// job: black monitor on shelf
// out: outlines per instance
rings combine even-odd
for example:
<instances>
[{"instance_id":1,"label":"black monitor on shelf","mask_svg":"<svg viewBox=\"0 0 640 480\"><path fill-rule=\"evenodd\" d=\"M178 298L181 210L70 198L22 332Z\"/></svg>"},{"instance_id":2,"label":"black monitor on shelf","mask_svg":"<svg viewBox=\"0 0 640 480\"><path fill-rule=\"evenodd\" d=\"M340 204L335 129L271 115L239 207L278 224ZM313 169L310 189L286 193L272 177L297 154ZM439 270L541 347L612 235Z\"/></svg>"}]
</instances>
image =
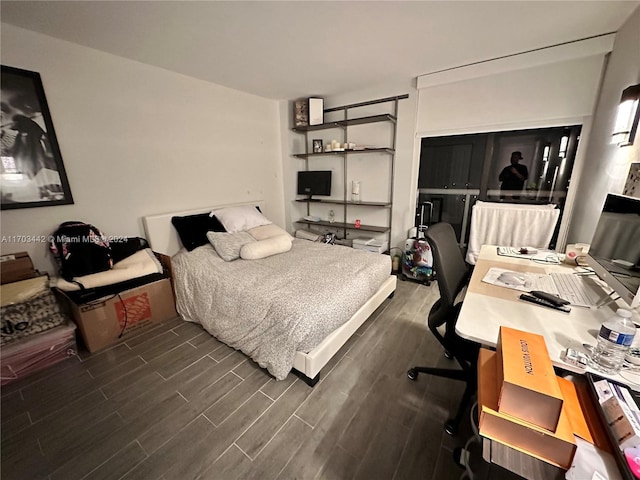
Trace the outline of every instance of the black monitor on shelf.
<instances>
[{"instance_id":1,"label":"black monitor on shelf","mask_svg":"<svg viewBox=\"0 0 640 480\"><path fill-rule=\"evenodd\" d=\"M312 196L331 196L331 171L299 171L298 174L297 193L300 195L306 195L311 202L312 200Z\"/></svg>"}]
</instances>

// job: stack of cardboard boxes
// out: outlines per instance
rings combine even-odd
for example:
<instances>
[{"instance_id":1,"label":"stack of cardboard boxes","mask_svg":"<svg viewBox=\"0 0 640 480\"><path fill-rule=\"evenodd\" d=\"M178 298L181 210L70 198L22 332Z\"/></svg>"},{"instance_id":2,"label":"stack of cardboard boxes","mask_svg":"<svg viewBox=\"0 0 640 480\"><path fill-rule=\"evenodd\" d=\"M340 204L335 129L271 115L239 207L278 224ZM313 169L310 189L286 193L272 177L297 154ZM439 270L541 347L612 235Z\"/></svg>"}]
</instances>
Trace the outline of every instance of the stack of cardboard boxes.
<instances>
[{"instance_id":1,"label":"stack of cardboard boxes","mask_svg":"<svg viewBox=\"0 0 640 480\"><path fill-rule=\"evenodd\" d=\"M542 336L501 326L496 353L481 348L478 365L479 430L481 435L564 469L570 468L576 448L574 435L606 449L606 441L600 425L591 421L593 408L585 403L586 398L579 394L574 383L555 374L544 340Z\"/></svg>"},{"instance_id":2,"label":"stack of cardboard boxes","mask_svg":"<svg viewBox=\"0 0 640 480\"><path fill-rule=\"evenodd\" d=\"M56 291L57 299L50 290L48 276L38 274L27 252L0 256L2 325L1 331L1 384L7 383L54 364L76 354L76 324L81 335L83 343L90 352L95 352L136 334L148 326L177 317L170 277L170 265L168 257L159 258L164 271L107 286L73 292ZM58 299L64 308L59 308Z\"/></svg>"},{"instance_id":3,"label":"stack of cardboard boxes","mask_svg":"<svg viewBox=\"0 0 640 480\"><path fill-rule=\"evenodd\" d=\"M49 289L48 277L37 273L29 256L26 252L0 256L0 276L1 280L0 295L0 315L2 316L0 360L0 384L5 384L62 361L76 353L75 326L61 311L54 296Z\"/></svg>"}]
</instances>

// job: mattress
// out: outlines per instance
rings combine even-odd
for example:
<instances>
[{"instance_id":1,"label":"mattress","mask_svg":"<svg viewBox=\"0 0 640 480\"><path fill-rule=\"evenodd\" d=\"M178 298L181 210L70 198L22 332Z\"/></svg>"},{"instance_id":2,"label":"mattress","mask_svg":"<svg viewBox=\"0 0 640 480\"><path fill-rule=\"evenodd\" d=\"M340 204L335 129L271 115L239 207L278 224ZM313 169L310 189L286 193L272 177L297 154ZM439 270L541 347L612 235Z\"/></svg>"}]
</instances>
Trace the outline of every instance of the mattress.
<instances>
[{"instance_id":1,"label":"mattress","mask_svg":"<svg viewBox=\"0 0 640 480\"><path fill-rule=\"evenodd\" d=\"M291 251L258 260L223 261L209 244L189 252L182 251L172 258L178 312L184 320L199 323L211 334L231 347L241 350L278 379L284 379L292 367L296 351L308 352L318 345L327 335L350 319L355 312L372 296L390 275L391 263L389 256L364 252L341 246L335 246L294 239Z\"/></svg>"}]
</instances>

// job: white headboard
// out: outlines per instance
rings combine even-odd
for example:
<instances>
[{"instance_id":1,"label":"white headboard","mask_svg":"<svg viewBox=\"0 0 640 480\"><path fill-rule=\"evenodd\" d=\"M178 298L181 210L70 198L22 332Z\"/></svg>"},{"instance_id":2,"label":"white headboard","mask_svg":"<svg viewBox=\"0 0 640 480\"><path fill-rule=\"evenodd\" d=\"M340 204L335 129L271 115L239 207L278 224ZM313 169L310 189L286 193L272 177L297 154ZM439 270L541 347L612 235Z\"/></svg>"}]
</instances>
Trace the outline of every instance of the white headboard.
<instances>
[{"instance_id":1,"label":"white headboard","mask_svg":"<svg viewBox=\"0 0 640 480\"><path fill-rule=\"evenodd\" d=\"M178 234L171 222L171 218L175 216L182 216L206 213L216 209L235 206L242 206L246 205L263 207L262 201L251 201L246 202L206 207L192 210L171 212L163 214L148 216L143 217L143 224L148 242L153 251L166 255L171 256L175 255L182 247Z\"/></svg>"}]
</instances>

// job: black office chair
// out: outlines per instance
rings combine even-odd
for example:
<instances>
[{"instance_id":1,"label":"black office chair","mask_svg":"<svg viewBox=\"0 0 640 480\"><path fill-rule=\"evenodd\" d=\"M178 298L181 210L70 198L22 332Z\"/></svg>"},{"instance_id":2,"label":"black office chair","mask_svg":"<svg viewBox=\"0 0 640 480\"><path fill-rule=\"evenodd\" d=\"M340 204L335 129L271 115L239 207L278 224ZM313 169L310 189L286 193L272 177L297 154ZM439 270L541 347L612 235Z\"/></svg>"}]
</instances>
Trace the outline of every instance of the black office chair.
<instances>
[{"instance_id":1,"label":"black office chair","mask_svg":"<svg viewBox=\"0 0 640 480\"><path fill-rule=\"evenodd\" d=\"M419 372L464 381L466 387L454 418L448 420L445 424L445 431L451 435L455 435L460 421L468 406L471 398L477 387L477 360L479 348L478 344L463 339L455 333L455 326L462 303L454 304L455 298L467 283L469 278L469 269L463 258L452 226L447 223L438 223L428 228L425 235L432 249L434 260L434 267L440 295L440 299L433 305L428 316L428 326L436 338L445 347L445 357L454 358L459 364L462 369L448 369L416 366L407 371L408 379L417 380ZM437 329L445 324L445 332L444 337Z\"/></svg>"}]
</instances>

